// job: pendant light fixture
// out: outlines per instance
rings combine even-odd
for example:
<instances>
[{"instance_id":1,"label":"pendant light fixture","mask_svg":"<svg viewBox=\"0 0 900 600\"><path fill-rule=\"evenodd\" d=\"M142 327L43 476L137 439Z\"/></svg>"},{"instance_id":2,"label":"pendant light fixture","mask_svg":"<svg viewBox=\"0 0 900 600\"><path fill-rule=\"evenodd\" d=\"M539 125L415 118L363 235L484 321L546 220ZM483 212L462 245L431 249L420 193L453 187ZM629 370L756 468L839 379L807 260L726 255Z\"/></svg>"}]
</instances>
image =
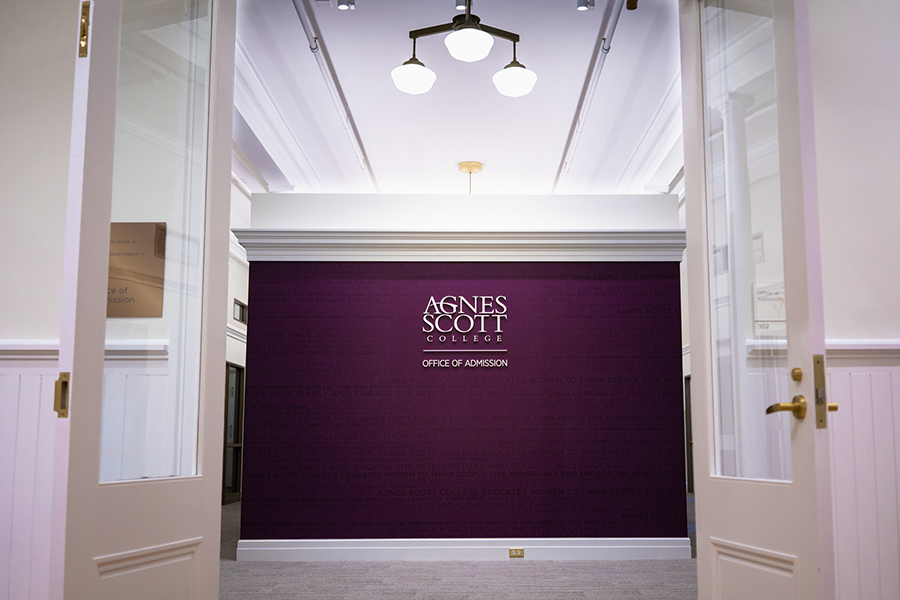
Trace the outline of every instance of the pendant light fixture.
<instances>
[{"instance_id":1,"label":"pendant light fixture","mask_svg":"<svg viewBox=\"0 0 900 600\"><path fill-rule=\"evenodd\" d=\"M527 94L531 92L537 80L537 76L534 72L529 70L516 60L516 45L514 42L513 47L513 60L501 70L494 74L492 81L500 94L510 97L519 97Z\"/></svg>"},{"instance_id":2,"label":"pendant light fixture","mask_svg":"<svg viewBox=\"0 0 900 600\"><path fill-rule=\"evenodd\" d=\"M460 27L445 37L444 43L452 57L463 62L474 62L484 59L489 54L494 42L493 37L478 27L477 17L468 21L462 20Z\"/></svg>"},{"instance_id":3,"label":"pendant light fixture","mask_svg":"<svg viewBox=\"0 0 900 600\"><path fill-rule=\"evenodd\" d=\"M436 79L436 74L416 58L416 40L413 38L413 52L412 57L401 65L392 70L391 75L396 87L407 94L416 95L428 92L433 85Z\"/></svg>"},{"instance_id":4,"label":"pendant light fixture","mask_svg":"<svg viewBox=\"0 0 900 600\"><path fill-rule=\"evenodd\" d=\"M417 38L449 32L444 41L452 57L464 62L474 62L484 59L491 51L495 37L513 42L513 60L503 69L494 75L493 81L498 91L505 96L518 97L529 93L533 88L538 76L516 60L516 45L519 41L518 34L499 29L482 24L479 17L471 13L472 0L464 0L465 13L454 16L450 23L410 31L409 36L413 41L413 54L412 58L393 70L391 74L397 89L410 94L419 94L429 91L436 79L436 75L415 57ZM457 8L463 1L457 0Z\"/></svg>"}]
</instances>

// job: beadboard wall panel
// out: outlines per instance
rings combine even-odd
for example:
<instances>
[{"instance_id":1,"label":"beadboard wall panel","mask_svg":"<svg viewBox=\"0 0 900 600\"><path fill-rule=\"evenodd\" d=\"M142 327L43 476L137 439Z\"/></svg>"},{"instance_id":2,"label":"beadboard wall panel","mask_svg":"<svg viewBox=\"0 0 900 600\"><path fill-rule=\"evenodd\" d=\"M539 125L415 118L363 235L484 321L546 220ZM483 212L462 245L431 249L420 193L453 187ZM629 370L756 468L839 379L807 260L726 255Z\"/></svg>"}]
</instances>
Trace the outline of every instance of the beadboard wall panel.
<instances>
[{"instance_id":1,"label":"beadboard wall panel","mask_svg":"<svg viewBox=\"0 0 900 600\"><path fill-rule=\"evenodd\" d=\"M897 473L900 462L900 365L869 367L845 364L844 360L833 360L828 367L830 402L838 403L840 412L829 414L829 428L831 433L835 544L838 600L892 600L900 597L900 480Z\"/></svg>"},{"instance_id":2,"label":"beadboard wall panel","mask_svg":"<svg viewBox=\"0 0 900 600\"><path fill-rule=\"evenodd\" d=\"M0 369L0 457L0 481L5 482L0 487L0 547L5 548L0 554L0 599L25 598L40 599L49 597L50 513L53 482L53 461L56 415L53 410L54 384L57 374L40 368L26 369L15 372Z\"/></svg>"}]
</instances>

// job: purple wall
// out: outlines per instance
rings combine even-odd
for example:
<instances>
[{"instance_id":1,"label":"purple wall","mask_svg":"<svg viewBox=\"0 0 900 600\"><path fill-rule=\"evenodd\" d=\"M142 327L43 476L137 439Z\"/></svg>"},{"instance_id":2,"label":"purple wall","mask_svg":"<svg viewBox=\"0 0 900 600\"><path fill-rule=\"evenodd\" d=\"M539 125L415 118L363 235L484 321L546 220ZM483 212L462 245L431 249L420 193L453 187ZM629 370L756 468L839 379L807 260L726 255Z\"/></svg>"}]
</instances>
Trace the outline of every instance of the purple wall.
<instances>
[{"instance_id":1,"label":"purple wall","mask_svg":"<svg viewBox=\"0 0 900 600\"><path fill-rule=\"evenodd\" d=\"M243 539L431 538L482 537L686 537L679 281L678 263L355 263L253 262L250 273L242 523ZM464 338L459 330L429 343L423 312L442 329L475 327ZM462 366L423 366L423 360L460 360ZM465 366L468 360L493 360L505 367ZM468 302L448 316L455 303L441 298L463 296Z\"/></svg>"}]
</instances>

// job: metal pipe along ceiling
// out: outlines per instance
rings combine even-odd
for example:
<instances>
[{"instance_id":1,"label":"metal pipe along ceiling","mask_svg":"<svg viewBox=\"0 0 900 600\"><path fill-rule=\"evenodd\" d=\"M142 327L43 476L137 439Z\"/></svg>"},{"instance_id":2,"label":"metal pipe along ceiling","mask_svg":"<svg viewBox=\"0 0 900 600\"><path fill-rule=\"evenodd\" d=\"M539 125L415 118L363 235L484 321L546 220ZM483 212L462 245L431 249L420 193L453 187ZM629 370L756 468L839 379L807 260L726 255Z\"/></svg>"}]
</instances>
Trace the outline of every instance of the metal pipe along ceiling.
<instances>
[{"instance_id":1,"label":"metal pipe along ceiling","mask_svg":"<svg viewBox=\"0 0 900 600\"><path fill-rule=\"evenodd\" d=\"M325 82L360 164L370 184L375 192L379 191L376 179L348 104L343 94L333 66L322 41L315 21L311 14L306 0L292 0L305 34L308 40L310 49L316 60Z\"/></svg>"},{"instance_id":2,"label":"metal pipe along ceiling","mask_svg":"<svg viewBox=\"0 0 900 600\"><path fill-rule=\"evenodd\" d=\"M575 113L561 161L557 172L552 191L554 194L563 183L568 172L579 140L584 126L584 122L593 100L596 90L600 75L611 47L611 41L626 0L616 0L611 11L609 21L598 37L594 52L594 60L587 74L579 103L576 109Z\"/></svg>"}]
</instances>

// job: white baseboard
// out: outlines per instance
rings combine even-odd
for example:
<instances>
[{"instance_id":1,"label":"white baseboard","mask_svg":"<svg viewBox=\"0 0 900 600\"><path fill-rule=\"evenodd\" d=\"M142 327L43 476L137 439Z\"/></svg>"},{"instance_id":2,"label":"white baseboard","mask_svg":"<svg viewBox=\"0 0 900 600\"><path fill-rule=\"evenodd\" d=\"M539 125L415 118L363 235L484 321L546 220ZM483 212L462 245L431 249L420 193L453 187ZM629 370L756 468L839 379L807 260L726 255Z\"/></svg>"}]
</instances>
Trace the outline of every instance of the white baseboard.
<instances>
[{"instance_id":1,"label":"white baseboard","mask_svg":"<svg viewBox=\"0 0 900 600\"><path fill-rule=\"evenodd\" d=\"M691 559L690 538L467 538L463 539L382 539L360 540L239 540L237 550L237 561L436 561L463 560L472 561L517 560L509 558L509 548L524 548L524 558L530 560L605 560L628 559Z\"/></svg>"}]
</instances>

